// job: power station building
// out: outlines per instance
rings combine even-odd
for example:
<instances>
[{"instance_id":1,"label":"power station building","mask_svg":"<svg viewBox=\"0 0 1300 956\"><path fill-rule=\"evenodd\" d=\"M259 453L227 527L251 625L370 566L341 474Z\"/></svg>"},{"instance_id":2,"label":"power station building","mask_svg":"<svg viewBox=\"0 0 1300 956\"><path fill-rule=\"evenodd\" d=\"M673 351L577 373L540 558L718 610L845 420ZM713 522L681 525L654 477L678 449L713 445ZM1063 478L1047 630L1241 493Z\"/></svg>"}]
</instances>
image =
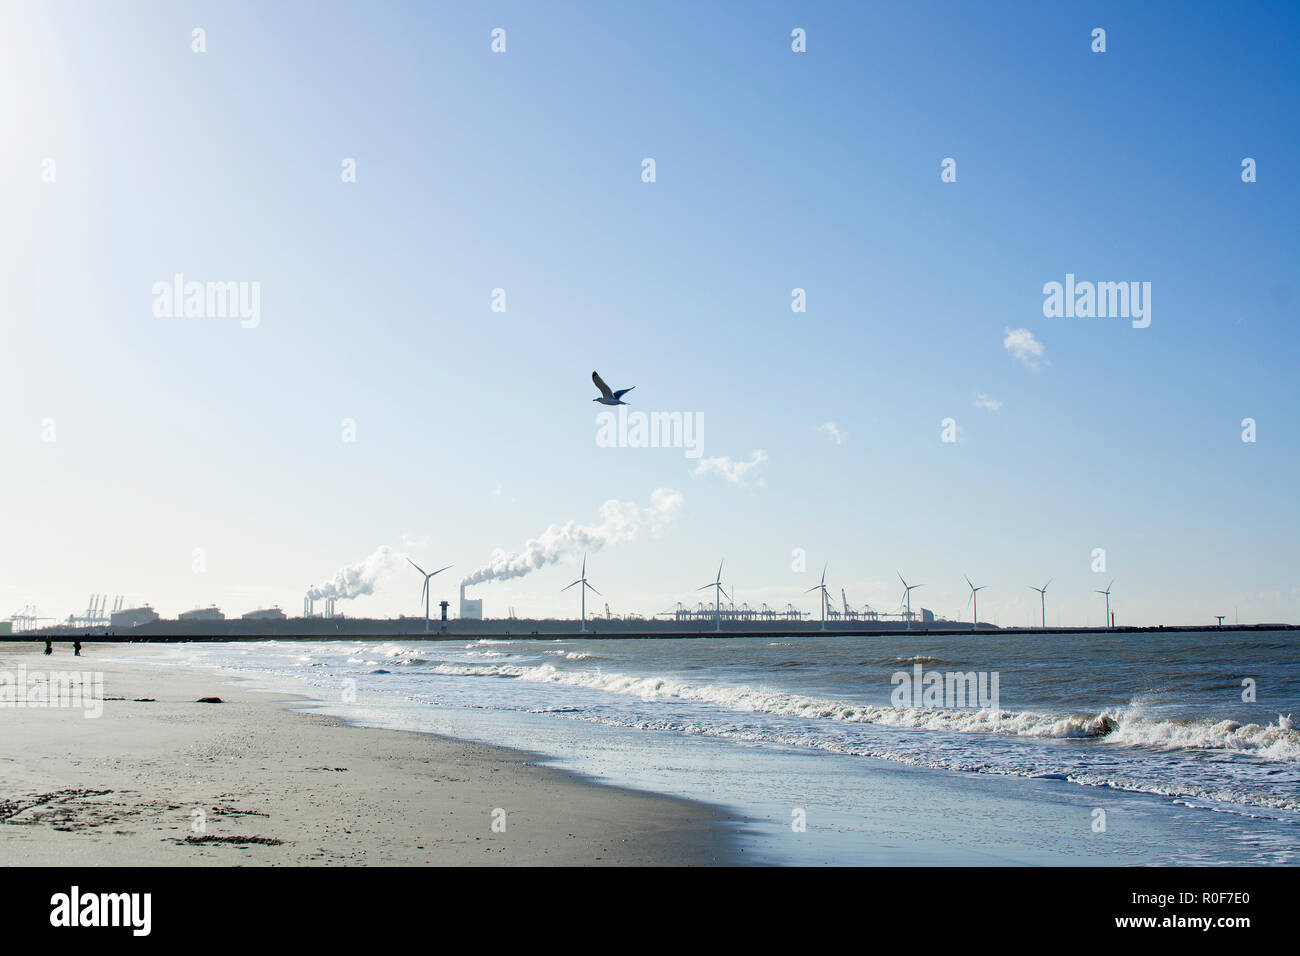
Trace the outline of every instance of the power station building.
<instances>
[{"instance_id":1,"label":"power station building","mask_svg":"<svg viewBox=\"0 0 1300 956\"><path fill-rule=\"evenodd\" d=\"M483 619L483 604L482 599L475 599L467 598L465 592L466 584L460 585L460 602L459 617L462 619L479 620Z\"/></svg>"},{"instance_id":2,"label":"power station building","mask_svg":"<svg viewBox=\"0 0 1300 956\"><path fill-rule=\"evenodd\" d=\"M215 606L211 606L207 608L196 609L179 613L177 617L178 621L184 622L195 621L218 621L225 620L225 614Z\"/></svg>"},{"instance_id":3,"label":"power station building","mask_svg":"<svg viewBox=\"0 0 1300 956\"><path fill-rule=\"evenodd\" d=\"M276 620L280 621L288 619L285 613L278 607L266 609L260 609L248 612L242 615L242 620Z\"/></svg>"},{"instance_id":4,"label":"power station building","mask_svg":"<svg viewBox=\"0 0 1300 956\"><path fill-rule=\"evenodd\" d=\"M146 605L142 607L112 611L110 618L110 626L114 628L130 628L156 622L161 619L157 612L151 607Z\"/></svg>"}]
</instances>

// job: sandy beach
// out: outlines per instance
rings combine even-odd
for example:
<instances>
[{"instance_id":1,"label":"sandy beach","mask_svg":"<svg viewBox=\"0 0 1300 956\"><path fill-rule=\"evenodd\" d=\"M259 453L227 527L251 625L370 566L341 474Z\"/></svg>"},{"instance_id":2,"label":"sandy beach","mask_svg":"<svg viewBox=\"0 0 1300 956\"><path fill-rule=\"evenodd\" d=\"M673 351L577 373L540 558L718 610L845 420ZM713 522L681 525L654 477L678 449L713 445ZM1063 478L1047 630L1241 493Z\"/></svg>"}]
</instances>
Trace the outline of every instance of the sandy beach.
<instances>
[{"instance_id":1,"label":"sandy beach","mask_svg":"<svg viewBox=\"0 0 1300 956\"><path fill-rule=\"evenodd\" d=\"M76 670L104 675L102 715L90 719L82 709L0 706L0 858L4 865L709 865L743 861L722 811L703 804L603 785L537 764L537 755L425 734L350 726L318 714L293 711L294 699L259 691L215 672L121 662L153 653L148 645L87 645L80 659L62 642L48 658L38 644L0 643L0 671L41 678L48 672ZM203 697L220 697L223 703L198 703Z\"/></svg>"}]
</instances>

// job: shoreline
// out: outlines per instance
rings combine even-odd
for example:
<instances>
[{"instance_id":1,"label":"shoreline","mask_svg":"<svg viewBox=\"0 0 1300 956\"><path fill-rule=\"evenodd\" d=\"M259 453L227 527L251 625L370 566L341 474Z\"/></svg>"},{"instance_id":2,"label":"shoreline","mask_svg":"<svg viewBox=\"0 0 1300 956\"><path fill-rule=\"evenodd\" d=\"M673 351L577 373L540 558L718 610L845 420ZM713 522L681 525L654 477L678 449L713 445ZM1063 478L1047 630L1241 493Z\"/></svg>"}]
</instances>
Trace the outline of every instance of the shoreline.
<instances>
[{"instance_id":1,"label":"shoreline","mask_svg":"<svg viewBox=\"0 0 1300 956\"><path fill-rule=\"evenodd\" d=\"M692 629L673 622L637 622L589 620L586 631L576 627L578 621L512 619L450 620L444 629L424 630L421 619L321 618L290 618L276 621L232 619L195 622L161 620L122 629L62 625L0 635L0 648L7 644L42 644L46 641L115 644L158 643L235 643L244 641L341 640L345 639L454 641L467 640L572 640L755 639L776 636L807 637L866 637L1031 636L1035 635L1078 636L1168 635L1190 633L1254 633L1300 631L1299 624L1144 625L1041 627L1000 627L983 623L978 627L947 621L931 626L877 626L831 620L824 630L815 622L782 621L758 622L727 621L722 630L706 624Z\"/></svg>"},{"instance_id":2,"label":"shoreline","mask_svg":"<svg viewBox=\"0 0 1300 956\"><path fill-rule=\"evenodd\" d=\"M541 763L543 755L422 732L375 728L310 711L310 698L253 689L238 677L165 663L122 663L120 657L148 654L140 644L87 644L81 657L0 643L0 671L103 673L104 702L97 719L76 709L1 706L0 853L7 865L730 865L745 862L732 814L711 804L614 786ZM224 703L198 703L214 695Z\"/></svg>"}]
</instances>

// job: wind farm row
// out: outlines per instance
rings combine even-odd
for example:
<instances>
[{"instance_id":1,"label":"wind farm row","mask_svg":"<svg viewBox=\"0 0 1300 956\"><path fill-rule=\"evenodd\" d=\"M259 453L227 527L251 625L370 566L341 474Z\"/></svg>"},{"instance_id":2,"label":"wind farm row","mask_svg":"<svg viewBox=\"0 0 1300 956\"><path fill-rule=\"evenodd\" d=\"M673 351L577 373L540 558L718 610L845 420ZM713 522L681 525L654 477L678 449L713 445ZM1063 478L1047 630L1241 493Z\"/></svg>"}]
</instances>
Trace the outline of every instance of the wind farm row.
<instances>
[{"instance_id":1,"label":"wind farm row","mask_svg":"<svg viewBox=\"0 0 1300 956\"><path fill-rule=\"evenodd\" d=\"M721 560L712 579L692 589L708 600L678 601L674 606L648 616L636 613L613 615L607 602L602 613L588 614L587 595L605 598L589 575L589 554L582 554L579 576L558 591L563 594L577 588L577 618L520 618L512 607L505 617L483 618L482 600L465 596L466 580L460 583L460 614L451 618L449 600L439 601L440 617L433 617L434 578L453 567L449 564L430 571L407 555L402 558L420 576L419 615L384 618L355 617L336 612L334 598L327 599L325 614L317 614L309 598L300 617L288 617L277 607L252 611L229 620L215 607L181 613L175 620L164 619L149 606L129 608L116 601L111 615L71 615L65 622L44 626L31 608L13 619L9 629L0 622L0 635L26 638L39 635L142 640L221 640L225 639L368 636L435 636L514 635L518 636L601 635L624 637L710 636L731 637L785 633L881 634L905 631L919 634L978 631L1085 632L1189 630L1224 627L1224 616L1216 616L1216 624L1118 628L1111 604L1114 578L1103 588L1092 589L1105 612L1104 626L1048 626L1047 597L1054 581L1024 586L1039 596L1038 623L1025 627L1007 627L979 620L979 596L991 586L962 575L968 594L965 608L956 621L937 615L928 608L913 609L913 592L928 586L896 573L901 589L894 609L875 607L866 602L851 606L846 589L839 588L839 602L827 582L829 564L824 565L818 582L803 593L817 595L818 609L812 613L789 603L782 607L737 603L735 583L724 581L725 559Z\"/></svg>"},{"instance_id":2,"label":"wind farm row","mask_svg":"<svg viewBox=\"0 0 1300 956\"><path fill-rule=\"evenodd\" d=\"M826 584L827 563L823 568L819 583L807 589L805 593L817 593L820 607L820 630L838 622L881 622L898 616L909 630L917 618L911 607L911 591L921 588L925 584L910 584L898 573L902 589L898 612L882 612L865 603L859 608L850 608L845 590L841 589L841 607L837 609L833 597ZM696 591L712 590L714 602L711 618L716 632L721 632L723 621L740 622L778 620L803 620L804 613L789 605L785 610L777 611L765 605L756 610L745 604L738 608L734 602L734 591L728 594L723 582L722 573L725 562L724 558L720 563L714 580L698 587ZM582 598L580 604L579 633L585 632L587 620L585 597L586 589L600 594L588 580L586 572L587 556L583 556L581 576L561 591L581 585ZM707 605L701 604L692 612L679 603L674 610L659 612L659 617L670 616L679 621L698 621L708 615ZM971 628L980 628L978 613L978 593L989 585L975 586L968 576L962 575L970 591L967 607L971 609ZM1042 586L1026 586L1040 595L1041 628L1046 629L1046 593L1053 579ZM1095 589L1096 593L1106 598L1106 628L1114 628L1114 617L1110 607L1110 596L1114 582L1114 578L1105 589ZM923 623L937 623L931 612L924 610L920 616ZM724 597L728 603L724 610L723 602ZM942 622L953 625L961 622Z\"/></svg>"}]
</instances>

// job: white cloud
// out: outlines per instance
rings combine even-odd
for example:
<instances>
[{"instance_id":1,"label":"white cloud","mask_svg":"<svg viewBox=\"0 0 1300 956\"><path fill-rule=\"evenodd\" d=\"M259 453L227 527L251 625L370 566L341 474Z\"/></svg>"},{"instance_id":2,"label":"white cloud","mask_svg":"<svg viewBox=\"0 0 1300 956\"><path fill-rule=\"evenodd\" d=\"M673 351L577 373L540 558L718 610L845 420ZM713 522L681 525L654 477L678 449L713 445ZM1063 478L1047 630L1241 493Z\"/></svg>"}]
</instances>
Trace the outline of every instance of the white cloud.
<instances>
[{"instance_id":1,"label":"white cloud","mask_svg":"<svg viewBox=\"0 0 1300 956\"><path fill-rule=\"evenodd\" d=\"M1021 328L1014 330L1007 328L1003 343L1005 348L1012 353L1014 357L1033 370L1038 370L1040 364L1039 360L1043 358L1045 351L1044 346L1036 340L1031 331L1025 328Z\"/></svg>"},{"instance_id":2,"label":"white cloud","mask_svg":"<svg viewBox=\"0 0 1300 956\"><path fill-rule=\"evenodd\" d=\"M841 430L838 425L832 422L828 422L818 426L818 430L824 433L833 442L838 445L842 444L848 436L847 433Z\"/></svg>"},{"instance_id":3,"label":"white cloud","mask_svg":"<svg viewBox=\"0 0 1300 956\"><path fill-rule=\"evenodd\" d=\"M728 457L702 458L692 473L697 476L719 474L729 482L736 484L743 484L754 479L754 471L769 457L762 449L753 451L750 461L736 461ZM762 480L758 479L756 483L762 485Z\"/></svg>"},{"instance_id":4,"label":"white cloud","mask_svg":"<svg viewBox=\"0 0 1300 956\"><path fill-rule=\"evenodd\" d=\"M992 397L980 392L976 392L976 406L988 409L995 412L1000 410L1003 404L1001 400Z\"/></svg>"}]
</instances>

